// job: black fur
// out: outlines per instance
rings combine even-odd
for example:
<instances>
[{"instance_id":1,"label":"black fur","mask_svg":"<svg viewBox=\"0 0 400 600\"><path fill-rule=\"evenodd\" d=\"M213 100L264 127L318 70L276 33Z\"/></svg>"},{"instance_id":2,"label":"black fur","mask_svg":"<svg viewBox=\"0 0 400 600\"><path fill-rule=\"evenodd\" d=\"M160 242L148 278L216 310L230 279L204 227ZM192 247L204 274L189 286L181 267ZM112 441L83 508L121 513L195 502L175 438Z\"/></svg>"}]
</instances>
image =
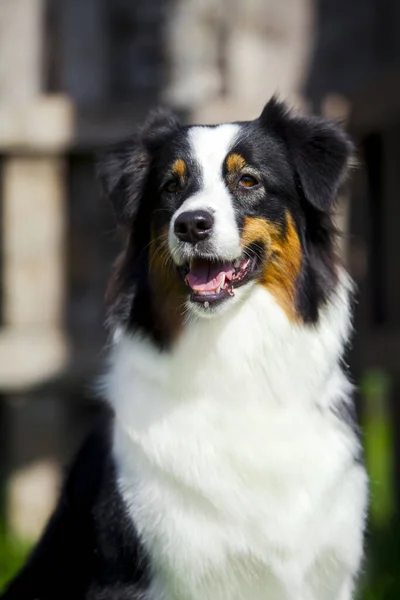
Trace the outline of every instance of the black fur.
<instances>
[{"instance_id":1,"label":"black fur","mask_svg":"<svg viewBox=\"0 0 400 600\"><path fill-rule=\"evenodd\" d=\"M298 230L303 252L302 270L297 287L297 310L305 323L316 323L319 310L333 292L336 282L337 263L332 212L338 191L345 178L352 145L344 133L334 124L319 118L293 115L274 97L265 107L260 117L253 122L240 122L240 136L231 151L240 153L250 165L254 166L262 177L263 189L249 201L247 194L232 193L238 225L242 224L245 216L261 216L284 226L286 213L289 209ZM181 203L201 186L201 178L195 157L191 156L187 140L188 127L181 127L169 113L159 113L151 117L138 135L115 149L100 164L100 177L107 195L111 198L120 221L127 225L128 237L126 257L116 274L117 284L110 312L112 324L122 321L133 329L141 329L162 347L169 347L168 335L164 335L156 307L152 306L151 289L148 279L148 250L150 239L150 222L153 217L158 233L165 226ZM162 194L162 184L173 161L183 157L189 166L190 176L187 188L171 197ZM226 176L227 169L225 164L222 175Z\"/></svg>"},{"instance_id":2,"label":"black fur","mask_svg":"<svg viewBox=\"0 0 400 600\"><path fill-rule=\"evenodd\" d=\"M338 260L336 249L336 233L332 214L339 189L344 182L347 172L349 160L354 150L353 144L343 131L332 122L313 116L309 117L293 116L284 105L272 99L265 107L260 118L266 130L285 142L286 154L293 173L299 203L294 213L300 216L301 224L303 252L303 266L297 289L297 301L298 309L305 322L312 323L317 322L319 309L333 292L336 284L336 268Z\"/></svg>"},{"instance_id":3,"label":"black fur","mask_svg":"<svg viewBox=\"0 0 400 600\"><path fill-rule=\"evenodd\" d=\"M353 145L343 131L334 124L324 119L313 116L309 117L293 116L284 105L274 98L266 105L259 119L266 129L285 141L290 161L302 190L304 198L316 208L322 211L329 211L335 202L338 191L346 176L349 158L353 150Z\"/></svg>"},{"instance_id":4,"label":"black fur","mask_svg":"<svg viewBox=\"0 0 400 600\"><path fill-rule=\"evenodd\" d=\"M240 153L256 171L262 184L250 196L236 188L231 190L238 226L242 226L246 216L260 216L285 228L285 214L289 211L297 230L302 249L302 266L297 288L297 310L306 324L317 322L320 308L334 291L336 282L335 232L333 227L332 210L339 187L343 181L352 147L345 135L336 126L321 119L293 116L274 98L266 106L261 116L253 122L239 123L240 135L231 151ZM149 584L149 562L125 509L116 485L115 468L110 452L109 416L93 433L81 451L69 475L58 506L41 540L25 567L1 598L5 600L141 600ZM162 349L168 348L171 338L153 296L153 290L149 275L149 247L153 226L157 235L168 225L173 214L185 199L201 187L201 173L187 141L188 128L180 126L169 112L154 112L136 135L115 147L99 160L98 173L105 193L111 200L119 223L125 228L127 236L126 248L116 268L109 295L111 327L122 324L129 329L138 329L148 336ZM189 173L185 188L173 194L166 194L163 187L170 176L171 165L177 158L184 158ZM223 164L222 174L229 189L227 164Z\"/></svg>"},{"instance_id":5,"label":"black fur","mask_svg":"<svg viewBox=\"0 0 400 600\"><path fill-rule=\"evenodd\" d=\"M118 221L122 224L130 224L137 213L142 199L144 189L152 164L153 157L161 145L166 143L179 128L178 122L173 114L166 110L158 110L152 112L139 132L128 139L114 145L105 153L98 157L97 173L105 194L111 201Z\"/></svg>"},{"instance_id":6,"label":"black fur","mask_svg":"<svg viewBox=\"0 0 400 600\"><path fill-rule=\"evenodd\" d=\"M110 451L110 433L111 417L106 417L96 426L78 454L68 476L57 507L41 540L23 569L0 598L4 600L141 600L149 582L148 559L139 541L131 520L127 515L122 499L116 486L115 468Z\"/></svg>"}]
</instances>

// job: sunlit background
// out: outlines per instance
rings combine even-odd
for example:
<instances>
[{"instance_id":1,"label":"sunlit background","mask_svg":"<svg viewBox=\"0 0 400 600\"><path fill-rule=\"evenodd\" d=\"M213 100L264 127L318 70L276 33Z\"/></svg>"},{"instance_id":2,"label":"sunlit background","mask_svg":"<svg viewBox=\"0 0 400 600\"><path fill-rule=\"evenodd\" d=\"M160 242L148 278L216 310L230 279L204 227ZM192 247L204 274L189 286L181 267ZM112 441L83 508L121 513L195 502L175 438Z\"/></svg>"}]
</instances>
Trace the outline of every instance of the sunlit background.
<instances>
[{"instance_id":1,"label":"sunlit background","mask_svg":"<svg viewBox=\"0 0 400 600\"><path fill-rule=\"evenodd\" d=\"M360 390L357 399L371 480L371 516L368 528L368 555L362 580L362 600L400 600L400 589L400 371L400 1L389 0L0 0L0 284L0 589L19 566L42 529L56 499L63 470L99 409L91 387L103 359L103 299L107 278L119 244L109 207L100 198L93 173L93 155L99 148L130 133L142 121L149 107L162 103L174 106L184 120L207 123L256 117L266 100L276 91L301 111L313 111L342 121L357 141L359 164L349 190L341 197L337 220L344 233L340 243L343 257L360 288L355 324L357 334L348 361Z\"/></svg>"}]
</instances>

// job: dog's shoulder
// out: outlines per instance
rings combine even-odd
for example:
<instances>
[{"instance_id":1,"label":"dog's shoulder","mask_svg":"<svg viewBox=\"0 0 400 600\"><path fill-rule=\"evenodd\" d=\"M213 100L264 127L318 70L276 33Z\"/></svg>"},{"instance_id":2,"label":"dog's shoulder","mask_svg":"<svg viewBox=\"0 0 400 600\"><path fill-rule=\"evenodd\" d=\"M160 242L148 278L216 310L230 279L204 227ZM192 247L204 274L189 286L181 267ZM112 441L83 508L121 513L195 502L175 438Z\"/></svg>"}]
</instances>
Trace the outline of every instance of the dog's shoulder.
<instances>
[{"instance_id":1,"label":"dog's shoulder","mask_svg":"<svg viewBox=\"0 0 400 600\"><path fill-rule=\"evenodd\" d=\"M109 598L123 597L122 592L128 586L132 598L136 597L133 592L140 594L146 583L147 563L132 522L126 515L126 510L116 484L116 476L112 452L111 426L112 418L107 413L96 422L80 448L68 472L55 510L40 540L25 566L1 598L5 600L49 600L54 598L65 599L103 598L105 589ZM120 595L115 596L116 589Z\"/></svg>"},{"instance_id":2,"label":"dog's shoulder","mask_svg":"<svg viewBox=\"0 0 400 600\"><path fill-rule=\"evenodd\" d=\"M86 596L94 599L103 598L105 591L110 598L123 596L129 590L129 598L139 596L148 585L147 566L147 557L139 540L134 524L128 516L127 510L117 484L117 472L112 450L113 442L113 415L107 411L95 423L79 451L67 477L63 494L75 534L69 551L79 553L78 545L82 544L82 559L78 562L83 566L86 580L84 584ZM79 573L78 564L74 572Z\"/></svg>"},{"instance_id":3,"label":"dog's shoulder","mask_svg":"<svg viewBox=\"0 0 400 600\"><path fill-rule=\"evenodd\" d=\"M62 496L70 509L82 511L95 501L100 491L105 479L110 475L111 428L112 416L107 412L95 421L79 449L66 475Z\"/></svg>"}]
</instances>

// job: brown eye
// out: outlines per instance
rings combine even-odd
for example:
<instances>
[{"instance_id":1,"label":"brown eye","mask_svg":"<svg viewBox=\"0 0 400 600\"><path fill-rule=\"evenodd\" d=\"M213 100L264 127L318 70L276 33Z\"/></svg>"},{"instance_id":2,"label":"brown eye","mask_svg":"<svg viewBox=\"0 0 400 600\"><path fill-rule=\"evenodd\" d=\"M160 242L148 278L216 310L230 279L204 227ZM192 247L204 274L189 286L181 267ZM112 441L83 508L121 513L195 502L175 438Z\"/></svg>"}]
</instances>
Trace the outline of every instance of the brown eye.
<instances>
[{"instance_id":1,"label":"brown eye","mask_svg":"<svg viewBox=\"0 0 400 600\"><path fill-rule=\"evenodd\" d=\"M256 178L250 175L244 175L239 179L239 184L241 187L250 188L257 186L259 182Z\"/></svg>"},{"instance_id":2,"label":"brown eye","mask_svg":"<svg viewBox=\"0 0 400 600\"><path fill-rule=\"evenodd\" d=\"M178 192L181 188L180 182L176 179L170 179L164 186L164 190L169 193L174 193Z\"/></svg>"}]
</instances>

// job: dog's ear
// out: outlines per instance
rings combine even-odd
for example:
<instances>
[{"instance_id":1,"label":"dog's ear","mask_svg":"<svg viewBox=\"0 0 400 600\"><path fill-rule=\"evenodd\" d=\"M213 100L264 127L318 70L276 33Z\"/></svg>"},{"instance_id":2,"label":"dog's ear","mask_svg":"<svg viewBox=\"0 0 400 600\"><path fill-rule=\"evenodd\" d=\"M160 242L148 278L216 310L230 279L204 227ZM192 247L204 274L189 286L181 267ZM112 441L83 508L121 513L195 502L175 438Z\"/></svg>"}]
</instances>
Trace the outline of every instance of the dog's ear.
<instances>
[{"instance_id":1,"label":"dog's ear","mask_svg":"<svg viewBox=\"0 0 400 600\"><path fill-rule=\"evenodd\" d=\"M115 144L97 157L97 164L96 173L101 185L104 195L110 200L118 222L125 225L133 216L137 209L143 189L147 171L148 157L142 145L139 135L135 135L125 140ZM132 176L135 182L135 186L130 185L129 181Z\"/></svg>"},{"instance_id":2,"label":"dog's ear","mask_svg":"<svg viewBox=\"0 0 400 600\"><path fill-rule=\"evenodd\" d=\"M123 225L130 223L136 214L143 194L153 155L161 145L180 126L175 117L169 110L159 110L152 111L138 132L127 139L112 146L97 158L96 174L100 182L104 193L111 201L118 222Z\"/></svg>"},{"instance_id":3,"label":"dog's ear","mask_svg":"<svg viewBox=\"0 0 400 600\"><path fill-rule=\"evenodd\" d=\"M329 211L334 203L339 189L345 179L353 149L353 145L343 130L335 124L323 118L299 116L291 113L283 103L279 102L276 98L272 98L265 107L260 117L263 127L281 137L286 145L292 164L296 174L297 182L301 187L304 196L313 206L322 211Z\"/></svg>"}]
</instances>

